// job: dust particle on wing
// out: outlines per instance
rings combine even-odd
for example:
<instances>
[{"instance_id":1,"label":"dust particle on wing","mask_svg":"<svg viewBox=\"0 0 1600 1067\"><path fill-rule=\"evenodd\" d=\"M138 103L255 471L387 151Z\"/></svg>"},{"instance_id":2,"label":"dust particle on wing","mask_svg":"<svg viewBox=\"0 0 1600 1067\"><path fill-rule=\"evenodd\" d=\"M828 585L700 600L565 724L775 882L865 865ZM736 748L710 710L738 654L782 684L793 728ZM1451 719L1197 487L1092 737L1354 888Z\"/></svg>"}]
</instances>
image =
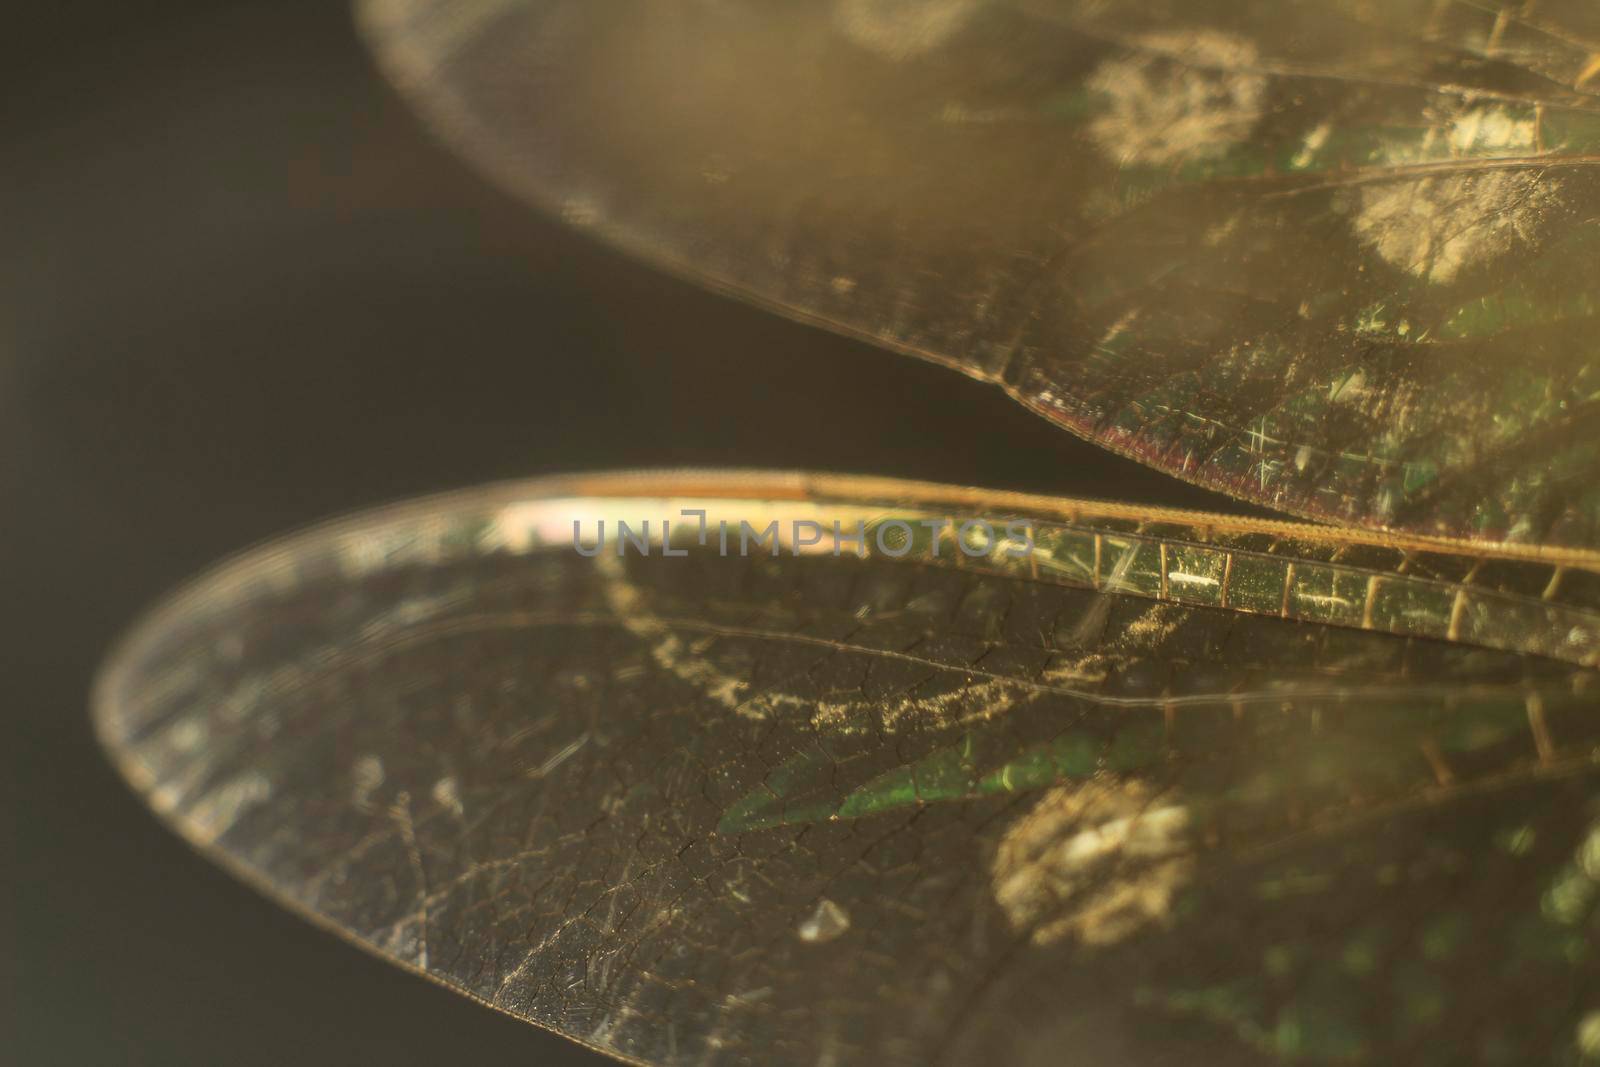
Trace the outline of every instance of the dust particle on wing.
<instances>
[{"instance_id":1,"label":"dust particle on wing","mask_svg":"<svg viewBox=\"0 0 1600 1067\"><path fill-rule=\"evenodd\" d=\"M819 943L831 941L843 935L850 928L850 920L847 912L841 907L830 899L822 898L818 903L814 911L798 924L797 933L801 940L811 943Z\"/></svg>"}]
</instances>

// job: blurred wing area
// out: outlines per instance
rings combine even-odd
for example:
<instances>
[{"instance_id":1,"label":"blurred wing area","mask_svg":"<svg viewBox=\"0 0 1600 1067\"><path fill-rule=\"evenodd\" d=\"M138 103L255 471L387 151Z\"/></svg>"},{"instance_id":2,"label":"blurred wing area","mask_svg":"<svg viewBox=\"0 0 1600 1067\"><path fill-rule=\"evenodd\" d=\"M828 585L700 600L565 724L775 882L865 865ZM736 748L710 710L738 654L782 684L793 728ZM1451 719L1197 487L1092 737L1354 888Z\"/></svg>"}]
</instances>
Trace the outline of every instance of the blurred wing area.
<instances>
[{"instance_id":1,"label":"blurred wing area","mask_svg":"<svg viewBox=\"0 0 1600 1067\"><path fill-rule=\"evenodd\" d=\"M370 950L502 1010L626 1059L657 1063L1122 1063L1578 1063L1600 1038L1600 709L1600 580L1594 559L1546 560L1422 540L1406 546L1304 526L856 478L690 472L553 479L422 500L320 527L234 559L160 606L114 654L96 688L96 724L113 759L150 805L193 845L278 901Z\"/></svg>"},{"instance_id":2,"label":"blurred wing area","mask_svg":"<svg viewBox=\"0 0 1600 1067\"><path fill-rule=\"evenodd\" d=\"M449 140L527 198L633 253L717 288L992 382L1060 426L1181 477L1276 509L1343 524L1491 540L1600 547L1600 359L1600 8L1590 0L845 0L797 4L728 0L530 0L462 5L426 0L365 0L360 21L388 72Z\"/></svg>"}]
</instances>

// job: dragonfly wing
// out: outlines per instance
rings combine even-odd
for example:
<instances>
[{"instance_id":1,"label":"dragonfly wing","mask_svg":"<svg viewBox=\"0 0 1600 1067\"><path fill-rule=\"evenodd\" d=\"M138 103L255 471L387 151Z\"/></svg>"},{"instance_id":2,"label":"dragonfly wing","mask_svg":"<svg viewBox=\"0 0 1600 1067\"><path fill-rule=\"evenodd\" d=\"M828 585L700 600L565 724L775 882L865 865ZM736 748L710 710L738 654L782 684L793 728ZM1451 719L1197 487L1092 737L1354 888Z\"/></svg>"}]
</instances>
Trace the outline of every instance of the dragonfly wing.
<instances>
[{"instance_id":1,"label":"dragonfly wing","mask_svg":"<svg viewBox=\"0 0 1600 1067\"><path fill-rule=\"evenodd\" d=\"M1016 0L853 0L797 5L681 0L607 4L552 0L459 6L422 0L368 0L362 20L388 70L454 143L535 202L633 253L737 295L997 383L1030 408L1072 431L1179 476L1273 508L1343 524L1592 547L1600 543L1600 471L1594 337L1600 273L1600 23L1589 0L1519 6L1447 0L1283 4L1273 0Z\"/></svg>"},{"instance_id":2,"label":"dragonfly wing","mask_svg":"<svg viewBox=\"0 0 1600 1067\"><path fill-rule=\"evenodd\" d=\"M285 905L373 951L478 1000L623 1058L649 1062L1059 1062L1068 1051L1092 1063L1459 1062L1490 1052L1508 1062L1573 1062L1595 1042L1600 829L1595 670L1600 599L1589 570L1418 545L1407 551L1288 524L1134 510L862 479L693 474L547 480L424 500L323 527L239 557L158 608L113 657L96 690L96 724L116 763L153 808L200 849Z\"/></svg>"}]
</instances>

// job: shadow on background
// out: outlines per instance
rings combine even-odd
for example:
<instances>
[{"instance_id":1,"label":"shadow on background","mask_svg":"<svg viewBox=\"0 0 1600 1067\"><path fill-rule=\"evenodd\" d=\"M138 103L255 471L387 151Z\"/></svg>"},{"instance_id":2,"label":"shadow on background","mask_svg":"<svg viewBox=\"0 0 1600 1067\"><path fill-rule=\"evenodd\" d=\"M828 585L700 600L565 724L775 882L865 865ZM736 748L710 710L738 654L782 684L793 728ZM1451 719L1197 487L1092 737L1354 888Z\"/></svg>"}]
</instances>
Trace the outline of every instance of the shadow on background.
<instances>
[{"instance_id":1,"label":"shadow on background","mask_svg":"<svg viewBox=\"0 0 1600 1067\"><path fill-rule=\"evenodd\" d=\"M18 735L7 815L21 854L6 878L18 894L13 951L4 950L19 1064L608 1062L383 964L282 912L197 857L153 820L102 760L87 725L86 692L98 657L145 603L217 557L321 516L414 493L558 470L693 464L808 467L1215 508L1227 502L1098 451L1031 416L990 387L713 296L625 261L498 193L437 146L376 75L337 3L60 5L8 41L2 174L9 254L0 268L0 424L11 661L4 713Z\"/></svg>"}]
</instances>

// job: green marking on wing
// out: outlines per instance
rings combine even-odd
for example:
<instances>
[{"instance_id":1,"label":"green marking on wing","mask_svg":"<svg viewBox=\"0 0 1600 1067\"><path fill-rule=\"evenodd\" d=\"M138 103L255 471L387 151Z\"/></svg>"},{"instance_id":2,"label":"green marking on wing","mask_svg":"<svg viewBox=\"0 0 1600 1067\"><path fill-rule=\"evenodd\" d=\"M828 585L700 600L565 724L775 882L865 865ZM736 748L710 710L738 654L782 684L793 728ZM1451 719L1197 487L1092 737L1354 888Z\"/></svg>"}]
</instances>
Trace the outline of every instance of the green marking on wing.
<instances>
[{"instance_id":1,"label":"green marking on wing","mask_svg":"<svg viewBox=\"0 0 1600 1067\"><path fill-rule=\"evenodd\" d=\"M1276 825L1286 804L1309 804L1331 813L1347 810L1355 796L1365 803L1404 799L1438 787L1440 775L1494 775L1534 767L1539 759L1522 691L1461 697L1448 706L1384 700L1340 710L1341 728L1304 730L1317 700L1293 714L1293 690L1285 690L1283 702L1270 711L1257 704L1231 728L1243 733L1220 735L1219 712L1233 718L1231 705L1188 706L1170 723L1157 709L1116 711L1106 732L1075 728L1048 739L1019 745L1003 717L985 723L907 763L860 778L819 746L799 751L725 811L718 830L733 833L841 819L859 819L923 806L1040 790L1104 773L1137 776L1156 774L1181 791L1193 811L1224 821L1242 818L1251 826ZM1243 742L1274 745L1278 754L1249 774L1217 778L1209 768ZM1257 894L1268 900L1322 889L1316 874L1285 871L1256 885ZM1435 613L1449 606L1406 601L1375 603L1374 610L1399 616L1409 610ZM1592 730L1571 705L1548 713L1566 729ZM1533 840L1532 827L1521 826L1503 850L1525 847ZM1438 759L1461 766L1440 768Z\"/></svg>"},{"instance_id":2,"label":"green marking on wing","mask_svg":"<svg viewBox=\"0 0 1600 1067\"><path fill-rule=\"evenodd\" d=\"M1147 766L1159 750L1159 730L1146 727L1120 732L1110 743L1082 732L1069 732L1051 740L1031 745L1009 760L995 756L995 750L1007 743L1003 731L969 733L953 744L940 747L915 762L881 773L833 801L817 794L818 776L834 766L820 750L806 750L788 760L759 787L729 806L719 824L719 832L733 833L834 819L855 819L935 803L1038 790L1067 781L1089 778L1101 767L1129 772Z\"/></svg>"},{"instance_id":3,"label":"green marking on wing","mask_svg":"<svg viewBox=\"0 0 1600 1067\"><path fill-rule=\"evenodd\" d=\"M1568 997L1590 974L1600 878L1600 820L1579 831L1575 846L1541 846L1530 817L1571 832L1572 813L1547 794L1532 792L1506 802L1525 811L1454 825L1441 836L1389 848L1349 839L1331 847L1307 848L1286 862L1269 860L1257 888L1298 886L1260 896L1274 908L1247 921L1229 915L1239 898L1226 881L1186 895L1184 924L1173 936L1212 939L1231 946L1225 966L1205 974L1155 967L1158 978L1138 988L1135 1003L1154 1012L1223 1029L1257 1051L1282 1061L1337 1064L1359 1061L1398 1039L1407 1046L1435 1050L1428 1062L1471 1048L1476 1063L1516 1063L1532 1029L1543 1030L1578 1058L1551 1062L1583 1062L1582 1034L1571 1034ZM1464 891L1456 868L1470 859L1484 867L1478 875L1502 889ZM1485 985L1462 982L1485 955L1505 963ZM1525 893L1514 866L1532 863L1546 871L1542 896L1537 877ZM1309 953L1301 929L1315 923L1333 954ZM1401 900L1414 901L1409 920L1373 919ZM1398 862L1375 868L1350 860L1387 850ZM1160 934L1143 941L1137 951L1144 956L1164 950ZM1514 1010L1507 1002L1526 993Z\"/></svg>"},{"instance_id":4,"label":"green marking on wing","mask_svg":"<svg viewBox=\"0 0 1600 1067\"><path fill-rule=\"evenodd\" d=\"M1102 744L1086 735L1072 733L1027 750L1018 757L984 777L979 784L980 789L990 793L1023 791L1042 788L1067 780L1089 778L1098 768Z\"/></svg>"},{"instance_id":5,"label":"green marking on wing","mask_svg":"<svg viewBox=\"0 0 1600 1067\"><path fill-rule=\"evenodd\" d=\"M1477 297L1445 313L1436 335L1444 339L1486 338L1520 328L1533 328L1595 317L1600 311L1600 295L1591 290L1584 278L1570 270L1570 264L1600 260L1600 226L1587 221L1554 241L1539 261L1495 291Z\"/></svg>"},{"instance_id":6,"label":"green marking on wing","mask_svg":"<svg viewBox=\"0 0 1600 1067\"><path fill-rule=\"evenodd\" d=\"M788 824L803 824L824 820L832 814L834 805L814 799L814 790L810 789L819 778L825 779L835 765L833 757L819 747L809 747L792 757L771 774L764 784L743 797L727 809L718 825L718 832L733 833Z\"/></svg>"},{"instance_id":7,"label":"green marking on wing","mask_svg":"<svg viewBox=\"0 0 1600 1067\"><path fill-rule=\"evenodd\" d=\"M933 801L959 798L973 795L976 787L973 759L973 740L970 734L956 744L936 751L918 762L886 772L849 794L838 807L836 814L842 818L856 818Z\"/></svg>"}]
</instances>

